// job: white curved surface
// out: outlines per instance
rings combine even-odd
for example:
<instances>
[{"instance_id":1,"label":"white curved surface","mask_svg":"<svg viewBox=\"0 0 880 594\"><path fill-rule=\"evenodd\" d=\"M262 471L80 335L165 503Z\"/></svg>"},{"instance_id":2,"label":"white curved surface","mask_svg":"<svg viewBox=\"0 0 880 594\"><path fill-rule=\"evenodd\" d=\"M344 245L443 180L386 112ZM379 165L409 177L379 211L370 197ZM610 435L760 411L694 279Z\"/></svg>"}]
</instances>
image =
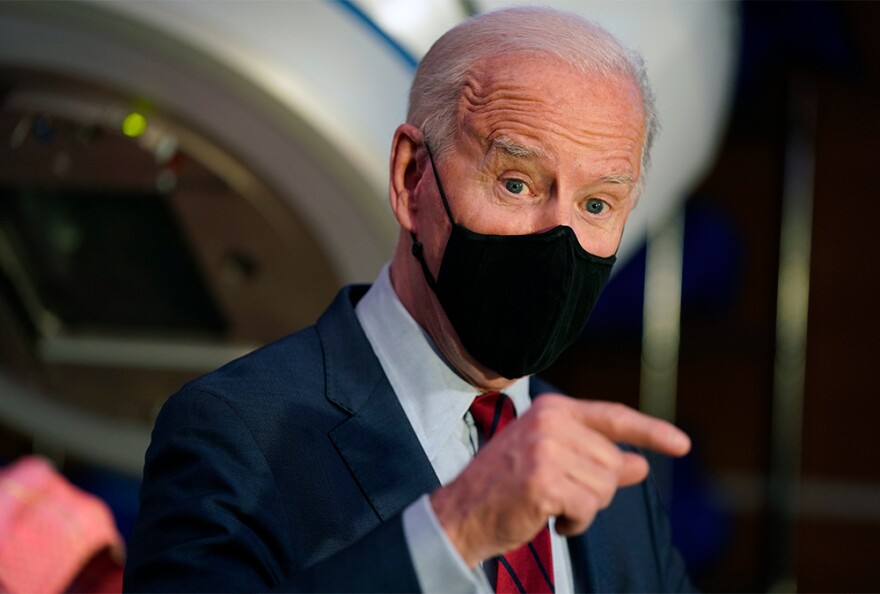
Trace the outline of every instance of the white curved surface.
<instances>
[{"instance_id":1,"label":"white curved surface","mask_svg":"<svg viewBox=\"0 0 880 594\"><path fill-rule=\"evenodd\" d=\"M391 252L397 231L386 206L386 159L391 135L405 105L405 93L407 68L375 43L375 38L345 12L330 3L266 3L267 12L253 11L256 3L161 2L131 3L100 2L88 7L74 3L0 3L0 64L71 74L147 100L205 133L254 169L255 173L290 202L312 231L333 264L336 276L344 283L371 280ZM348 83L346 95L338 93L340 79ZM235 29L235 23L251 23L251 28ZM374 111L366 106L383 105ZM324 87L332 80L333 90Z\"/></svg>"},{"instance_id":2,"label":"white curved surface","mask_svg":"<svg viewBox=\"0 0 880 594\"><path fill-rule=\"evenodd\" d=\"M159 28L207 52L269 92L293 111L300 114L342 150L348 161L370 179L374 192L385 198L387 185L387 156L393 131L405 116L407 91L412 70L344 8L335 2L284 2L260 0L218 2L211 0L190 0L185 2L95 2L97 6L118 11Z\"/></svg>"}]
</instances>

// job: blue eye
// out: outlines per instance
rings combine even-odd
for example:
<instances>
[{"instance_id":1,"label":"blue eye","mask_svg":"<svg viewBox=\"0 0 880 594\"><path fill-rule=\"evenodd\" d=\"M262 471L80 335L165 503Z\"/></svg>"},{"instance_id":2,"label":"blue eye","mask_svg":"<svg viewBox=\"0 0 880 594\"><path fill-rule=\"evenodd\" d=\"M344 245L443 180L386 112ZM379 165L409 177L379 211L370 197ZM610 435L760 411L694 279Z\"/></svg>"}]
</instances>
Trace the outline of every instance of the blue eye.
<instances>
[{"instance_id":1,"label":"blue eye","mask_svg":"<svg viewBox=\"0 0 880 594\"><path fill-rule=\"evenodd\" d=\"M606 204L602 200L591 198L586 201L585 208L589 213L594 214L599 214L603 212L605 208Z\"/></svg>"},{"instance_id":2,"label":"blue eye","mask_svg":"<svg viewBox=\"0 0 880 594\"><path fill-rule=\"evenodd\" d=\"M523 181L515 179L509 179L505 181L505 188L513 194L519 194L523 192L525 188L525 185Z\"/></svg>"}]
</instances>

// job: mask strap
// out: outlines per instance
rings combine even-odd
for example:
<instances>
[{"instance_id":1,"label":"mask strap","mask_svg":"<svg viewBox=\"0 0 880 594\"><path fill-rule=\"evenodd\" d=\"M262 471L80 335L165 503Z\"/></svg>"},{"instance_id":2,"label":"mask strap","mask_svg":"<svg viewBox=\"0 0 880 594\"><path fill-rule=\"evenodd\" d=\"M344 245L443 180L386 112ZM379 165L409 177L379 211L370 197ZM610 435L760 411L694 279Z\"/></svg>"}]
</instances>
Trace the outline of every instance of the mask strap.
<instances>
[{"instance_id":1,"label":"mask strap","mask_svg":"<svg viewBox=\"0 0 880 594\"><path fill-rule=\"evenodd\" d=\"M430 162L431 160L432 170L441 198L442 202L450 223L454 226L455 224L443 187L440 180L430 147L426 142L425 147L429 156Z\"/></svg>"},{"instance_id":2,"label":"mask strap","mask_svg":"<svg viewBox=\"0 0 880 594\"><path fill-rule=\"evenodd\" d=\"M415 233L410 232L412 240L412 254L420 263L426 280L430 288L436 293L437 291L437 284L430 270L424 257L424 250L423 246L417 239ZM425 142L425 146L432 166L432 170L441 198L442 202L450 223L454 226L455 223L439 177L429 145Z\"/></svg>"},{"instance_id":3,"label":"mask strap","mask_svg":"<svg viewBox=\"0 0 880 594\"><path fill-rule=\"evenodd\" d=\"M437 284L430 270L424 257L424 249L422 244L417 239L415 234L411 231L412 243L411 251L414 257L420 262L424 276L430 288L437 294Z\"/></svg>"}]
</instances>

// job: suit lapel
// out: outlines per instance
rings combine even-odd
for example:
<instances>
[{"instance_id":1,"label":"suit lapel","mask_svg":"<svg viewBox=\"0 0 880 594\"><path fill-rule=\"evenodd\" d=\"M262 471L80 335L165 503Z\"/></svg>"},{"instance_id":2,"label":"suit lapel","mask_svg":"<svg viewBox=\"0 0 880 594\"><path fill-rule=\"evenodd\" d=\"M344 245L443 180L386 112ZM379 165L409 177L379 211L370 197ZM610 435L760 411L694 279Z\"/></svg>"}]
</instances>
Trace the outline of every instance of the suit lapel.
<instances>
[{"instance_id":1,"label":"suit lapel","mask_svg":"<svg viewBox=\"0 0 880 594\"><path fill-rule=\"evenodd\" d=\"M394 516L419 497L441 486L396 397L389 387L377 388L355 415L332 431L330 436L379 517L384 521Z\"/></svg>"},{"instance_id":2,"label":"suit lapel","mask_svg":"<svg viewBox=\"0 0 880 594\"><path fill-rule=\"evenodd\" d=\"M440 484L426 455L366 338L354 313L353 303L363 295L366 287L345 288L317 324L324 352L326 394L328 399L353 415L330 432L330 437L380 519L384 521L399 513L420 496L437 488Z\"/></svg>"},{"instance_id":3,"label":"suit lapel","mask_svg":"<svg viewBox=\"0 0 880 594\"><path fill-rule=\"evenodd\" d=\"M605 526L600 512L586 532L567 540L573 575L574 588L576 592L604 592L613 590L612 565L606 547L601 546Z\"/></svg>"}]
</instances>

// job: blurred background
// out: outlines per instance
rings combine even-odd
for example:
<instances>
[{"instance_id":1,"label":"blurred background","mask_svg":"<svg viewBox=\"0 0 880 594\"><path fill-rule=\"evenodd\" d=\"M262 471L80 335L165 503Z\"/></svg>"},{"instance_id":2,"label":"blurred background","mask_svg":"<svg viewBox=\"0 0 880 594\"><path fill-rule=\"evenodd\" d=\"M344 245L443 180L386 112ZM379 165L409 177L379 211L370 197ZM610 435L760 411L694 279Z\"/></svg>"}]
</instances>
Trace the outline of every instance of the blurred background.
<instances>
[{"instance_id":1,"label":"blurred background","mask_svg":"<svg viewBox=\"0 0 880 594\"><path fill-rule=\"evenodd\" d=\"M32 453L50 459L71 482L107 502L125 539L136 516L139 476L153 420L163 401L184 382L277 337L311 324L343 283L370 282L391 253L397 230L386 199L387 156L394 127L404 119L407 88L419 58L440 34L467 16L512 3L474 0L229 1L221 2L0 2L0 466ZM643 54L656 92L662 127L645 193L628 226L615 274L582 338L545 376L572 395L620 401L677 422L694 437L694 453L679 462L654 461L655 479L668 500L676 540L699 587L709 591L880 591L880 448L873 440L880 415L880 381L876 380L880 244L877 235L880 170L874 162L880 130L880 4L867 2L657 2L546 2L593 18Z\"/></svg>"}]
</instances>

